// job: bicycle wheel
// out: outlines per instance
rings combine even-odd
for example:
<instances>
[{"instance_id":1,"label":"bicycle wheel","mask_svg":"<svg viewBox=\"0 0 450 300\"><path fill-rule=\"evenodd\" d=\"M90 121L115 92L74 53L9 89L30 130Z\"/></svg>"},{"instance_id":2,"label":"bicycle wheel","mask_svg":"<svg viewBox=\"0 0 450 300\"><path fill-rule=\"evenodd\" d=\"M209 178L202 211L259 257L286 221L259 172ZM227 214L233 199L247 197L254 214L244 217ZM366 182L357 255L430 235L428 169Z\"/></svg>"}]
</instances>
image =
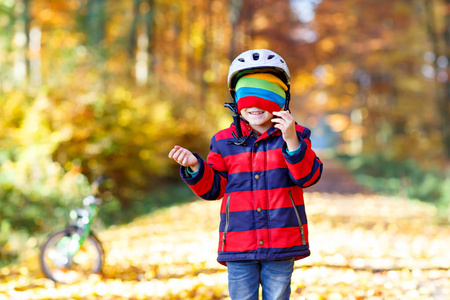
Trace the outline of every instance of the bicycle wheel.
<instances>
[{"instance_id":1,"label":"bicycle wheel","mask_svg":"<svg viewBox=\"0 0 450 300\"><path fill-rule=\"evenodd\" d=\"M46 277L56 282L65 283L72 283L86 277L90 274L100 272L102 267L104 256L104 252L101 244L97 237L92 232L84 242L80 249L73 256L69 254L70 252L69 248L73 239L78 238L77 229L74 227L69 227L65 229L51 234L46 242L42 247L39 259L42 270Z\"/></svg>"}]
</instances>

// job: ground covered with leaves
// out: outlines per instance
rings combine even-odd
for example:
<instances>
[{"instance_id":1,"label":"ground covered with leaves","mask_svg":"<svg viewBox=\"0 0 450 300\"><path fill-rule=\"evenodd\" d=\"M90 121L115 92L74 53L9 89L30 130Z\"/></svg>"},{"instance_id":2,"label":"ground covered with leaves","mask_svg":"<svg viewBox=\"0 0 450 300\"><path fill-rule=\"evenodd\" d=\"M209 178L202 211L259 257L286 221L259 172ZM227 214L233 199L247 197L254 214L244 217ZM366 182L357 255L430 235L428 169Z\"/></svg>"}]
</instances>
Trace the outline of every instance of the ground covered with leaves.
<instances>
[{"instance_id":1,"label":"ground covered with leaves","mask_svg":"<svg viewBox=\"0 0 450 300\"><path fill-rule=\"evenodd\" d=\"M435 208L419 202L375 195L350 195L319 193L305 193L307 212L309 217L311 256L296 263L292 281L292 299L318 300L323 299L337 300L342 299L424 299L443 300L450 299L450 253L448 249L450 238L450 227L434 224ZM38 248L40 241L31 238L25 246L22 257L17 265L7 266L0 269L0 299L210 299L228 299L226 268L216 262L218 217L220 201L210 202L195 199L190 203L162 210L137 219L130 224L112 227L98 233L106 252L106 259L102 274L94 275L72 285L56 284L44 277L39 268L38 259Z\"/></svg>"}]
</instances>

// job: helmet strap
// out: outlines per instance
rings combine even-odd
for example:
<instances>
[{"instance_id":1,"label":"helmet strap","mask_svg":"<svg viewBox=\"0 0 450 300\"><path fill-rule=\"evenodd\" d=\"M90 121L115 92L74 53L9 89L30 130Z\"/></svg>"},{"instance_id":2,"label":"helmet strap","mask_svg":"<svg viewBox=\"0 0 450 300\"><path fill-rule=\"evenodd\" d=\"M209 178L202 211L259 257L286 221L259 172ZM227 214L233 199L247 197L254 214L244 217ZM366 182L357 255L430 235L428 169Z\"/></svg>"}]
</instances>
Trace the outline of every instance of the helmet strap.
<instances>
[{"instance_id":1,"label":"helmet strap","mask_svg":"<svg viewBox=\"0 0 450 300\"><path fill-rule=\"evenodd\" d=\"M289 106L291 95L290 97L290 92L289 90L285 92L286 94L286 102L284 110L287 111L291 112L290 111Z\"/></svg>"},{"instance_id":2,"label":"helmet strap","mask_svg":"<svg viewBox=\"0 0 450 300\"><path fill-rule=\"evenodd\" d=\"M241 123L240 124L241 119L239 113L237 109L237 104L235 98L234 91L232 94L233 102L224 104L224 107L228 108L234 113L233 118L234 123L236 128L236 135L234 132L232 133L235 138L238 141L228 141L227 144L241 145L245 146L247 140L249 136L248 135L245 139L243 136L242 132Z\"/></svg>"}]
</instances>

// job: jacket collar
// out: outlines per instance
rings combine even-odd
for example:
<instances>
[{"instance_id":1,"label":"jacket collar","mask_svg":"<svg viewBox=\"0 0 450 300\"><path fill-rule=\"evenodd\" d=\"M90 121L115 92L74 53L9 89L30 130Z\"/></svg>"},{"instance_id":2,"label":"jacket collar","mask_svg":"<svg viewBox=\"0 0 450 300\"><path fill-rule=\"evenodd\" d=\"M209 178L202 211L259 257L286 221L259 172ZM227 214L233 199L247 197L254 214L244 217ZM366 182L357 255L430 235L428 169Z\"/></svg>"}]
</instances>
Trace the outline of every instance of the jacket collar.
<instances>
[{"instance_id":1,"label":"jacket collar","mask_svg":"<svg viewBox=\"0 0 450 300\"><path fill-rule=\"evenodd\" d=\"M273 127L263 133L257 132L257 136L259 136L256 141L259 141L267 138L271 136L281 135L281 131L277 128ZM241 128L243 136L248 137L246 136L253 135L253 133L254 129L249 125L247 121L241 118L240 120ZM236 130L234 122L233 121L232 126L233 130Z\"/></svg>"}]
</instances>

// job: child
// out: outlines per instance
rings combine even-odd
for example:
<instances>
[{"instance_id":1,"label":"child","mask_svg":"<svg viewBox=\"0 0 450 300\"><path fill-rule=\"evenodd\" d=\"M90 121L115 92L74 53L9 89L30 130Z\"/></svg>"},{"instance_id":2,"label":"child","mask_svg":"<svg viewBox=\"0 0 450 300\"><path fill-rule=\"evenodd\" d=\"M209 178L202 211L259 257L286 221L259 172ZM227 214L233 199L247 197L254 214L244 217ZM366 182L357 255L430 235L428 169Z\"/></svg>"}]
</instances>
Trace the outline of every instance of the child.
<instances>
[{"instance_id":1,"label":"child","mask_svg":"<svg viewBox=\"0 0 450 300\"><path fill-rule=\"evenodd\" d=\"M316 183L320 179L322 171L322 163L311 148L310 130L297 124L289 111L290 73L284 60L273 51L261 49L247 51L239 55L231 64L228 76L228 84L234 103L227 105L235 112L234 121L230 127L215 134L211 141L209 154L206 161L196 154L177 145L169 152L169 157L181 165L181 177L198 196L207 200L223 199L220 214L218 261L228 267L229 292L232 299L240 300L249 299L258 299L259 283L262 287L263 299L288 299L290 294L290 284L294 261L309 256L308 230L303 197L303 189Z\"/></svg>"}]
</instances>

